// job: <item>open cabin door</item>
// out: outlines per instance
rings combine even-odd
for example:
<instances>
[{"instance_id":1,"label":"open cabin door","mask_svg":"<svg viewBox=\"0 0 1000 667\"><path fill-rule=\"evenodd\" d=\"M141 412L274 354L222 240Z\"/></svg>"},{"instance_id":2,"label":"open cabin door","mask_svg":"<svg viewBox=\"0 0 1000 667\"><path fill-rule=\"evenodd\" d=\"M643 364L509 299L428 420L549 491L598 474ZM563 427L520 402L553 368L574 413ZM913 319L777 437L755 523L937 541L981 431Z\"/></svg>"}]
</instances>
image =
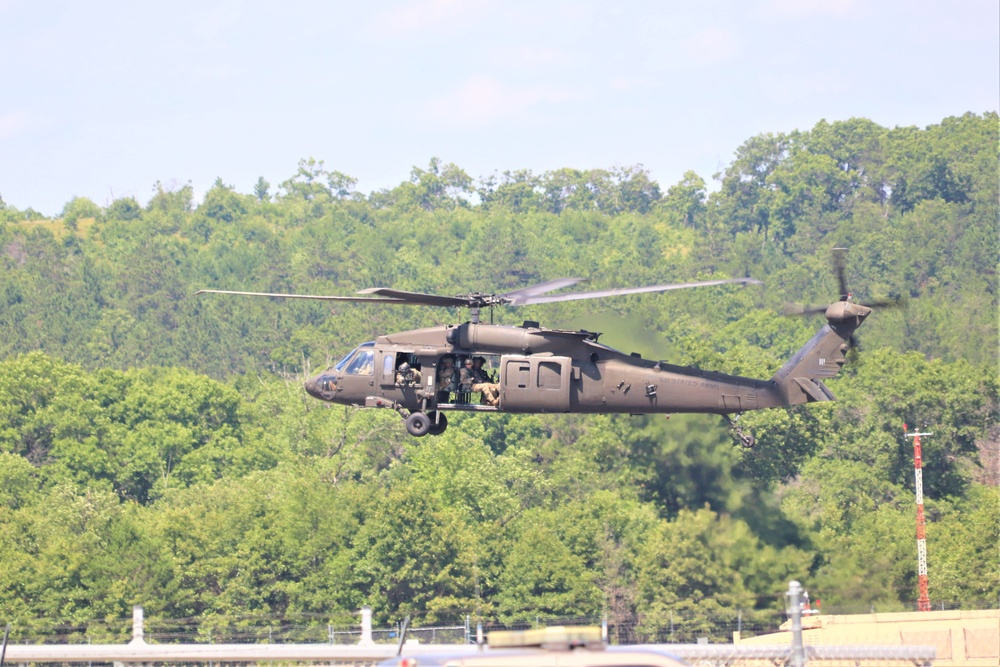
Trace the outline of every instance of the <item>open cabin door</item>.
<instances>
[{"instance_id":1,"label":"open cabin door","mask_svg":"<svg viewBox=\"0 0 1000 667\"><path fill-rule=\"evenodd\" d=\"M500 399L501 410L512 412L568 412L570 408L570 389L572 377L572 359L568 357L506 355L501 358Z\"/></svg>"}]
</instances>

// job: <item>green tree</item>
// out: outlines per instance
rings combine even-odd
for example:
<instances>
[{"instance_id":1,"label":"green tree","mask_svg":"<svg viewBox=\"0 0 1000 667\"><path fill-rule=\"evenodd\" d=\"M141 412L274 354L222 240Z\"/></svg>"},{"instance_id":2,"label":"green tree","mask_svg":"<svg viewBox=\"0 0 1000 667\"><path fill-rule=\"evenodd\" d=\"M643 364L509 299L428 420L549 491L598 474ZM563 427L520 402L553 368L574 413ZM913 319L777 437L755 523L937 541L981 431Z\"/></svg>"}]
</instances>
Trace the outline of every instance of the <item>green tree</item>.
<instances>
[{"instance_id":1,"label":"green tree","mask_svg":"<svg viewBox=\"0 0 1000 667\"><path fill-rule=\"evenodd\" d=\"M134 197L125 197L114 200L107 210L107 216L111 219L125 222L139 219L142 214L142 209Z\"/></svg>"},{"instance_id":2,"label":"green tree","mask_svg":"<svg viewBox=\"0 0 1000 667\"><path fill-rule=\"evenodd\" d=\"M254 186L254 196L261 202L265 202L270 200L269 187L270 189L270 183L260 176Z\"/></svg>"},{"instance_id":3,"label":"green tree","mask_svg":"<svg viewBox=\"0 0 1000 667\"><path fill-rule=\"evenodd\" d=\"M76 230L79 219L91 218L98 219L104 214L99 206L89 199L84 197L76 197L64 206L61 216L64 224L72 230Z\"/></svg>"}]
</instances>

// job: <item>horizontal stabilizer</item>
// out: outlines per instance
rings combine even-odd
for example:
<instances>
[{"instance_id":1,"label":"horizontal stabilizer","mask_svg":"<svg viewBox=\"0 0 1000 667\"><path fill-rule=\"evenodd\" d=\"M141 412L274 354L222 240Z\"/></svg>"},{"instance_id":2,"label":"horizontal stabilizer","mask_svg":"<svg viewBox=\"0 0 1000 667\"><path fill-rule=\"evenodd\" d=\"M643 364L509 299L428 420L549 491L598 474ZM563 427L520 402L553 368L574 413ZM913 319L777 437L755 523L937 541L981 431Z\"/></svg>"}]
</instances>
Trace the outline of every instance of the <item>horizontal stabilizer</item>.
<instances>
[{"instance_id":1,"label":"horizontal stabilizer","mask_svg":"<svg viewBox=\"0 0 1000 667\"><path fill-rule=\"evenodd\" d=\"M816 402L836 400L832 392L819 380L804 378L794 378L795 382L809 398L806 402L816 401Z\"/></svg>"}]
</instances>

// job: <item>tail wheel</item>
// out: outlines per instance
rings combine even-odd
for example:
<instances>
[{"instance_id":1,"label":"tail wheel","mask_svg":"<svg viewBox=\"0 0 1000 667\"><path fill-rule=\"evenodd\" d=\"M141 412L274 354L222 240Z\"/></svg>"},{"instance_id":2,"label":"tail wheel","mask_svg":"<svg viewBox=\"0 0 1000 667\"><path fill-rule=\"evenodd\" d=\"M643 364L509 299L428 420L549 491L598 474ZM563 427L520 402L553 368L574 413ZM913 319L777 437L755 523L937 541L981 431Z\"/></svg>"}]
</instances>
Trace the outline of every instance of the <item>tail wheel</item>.
<instances>
[{"instance_id":1,"label":"tail wheel","mask_svg":"<svg viewBox=\"0 0 1000 667\"><path fill-rule=\"evenodd\" d=\"M429 434L434 436L441 435L445 430L447 428L448 422L446 414L433 411L426 414L430 422Z\"/></svg>"},{"instance_id":2,"label":"tail wheel","mask_svg":"<svg viewBox=\"0 0 1000 667\"><path fill-rule=\"evenodd\" d=\"M413 412L406 418L405 422L406 428L409 434L416 437L421 437L427 434L430 430L432 423L427 414L420 412Z\"/></svg>"}]
</instances>

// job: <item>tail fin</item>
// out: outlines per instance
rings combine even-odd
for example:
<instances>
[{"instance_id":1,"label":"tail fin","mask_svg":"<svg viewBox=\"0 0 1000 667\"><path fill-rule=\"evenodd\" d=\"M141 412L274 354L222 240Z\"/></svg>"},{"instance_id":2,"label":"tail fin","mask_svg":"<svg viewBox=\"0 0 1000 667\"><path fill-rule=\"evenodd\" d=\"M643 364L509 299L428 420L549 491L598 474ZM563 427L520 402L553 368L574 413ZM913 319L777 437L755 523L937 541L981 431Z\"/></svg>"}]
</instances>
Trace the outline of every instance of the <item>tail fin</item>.
<instances>
[{"instance_id":1,"label":"tail fin","mask_svg":"<svg viewBox=\"0 0 1000 667\"><path fill-rule=\"evenodd\" d=\"M845 361L849 338L871 312L870 308L846 300L834 303L825 311L828 323L772 377L786 405L792 405L817 401L831 401L836 399L831 391L823 384L822 379L836 376Z\"/></svg>"}]
</instances>

